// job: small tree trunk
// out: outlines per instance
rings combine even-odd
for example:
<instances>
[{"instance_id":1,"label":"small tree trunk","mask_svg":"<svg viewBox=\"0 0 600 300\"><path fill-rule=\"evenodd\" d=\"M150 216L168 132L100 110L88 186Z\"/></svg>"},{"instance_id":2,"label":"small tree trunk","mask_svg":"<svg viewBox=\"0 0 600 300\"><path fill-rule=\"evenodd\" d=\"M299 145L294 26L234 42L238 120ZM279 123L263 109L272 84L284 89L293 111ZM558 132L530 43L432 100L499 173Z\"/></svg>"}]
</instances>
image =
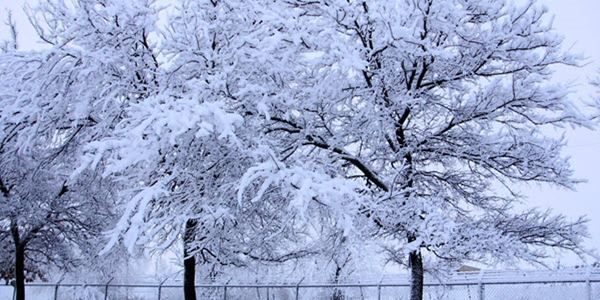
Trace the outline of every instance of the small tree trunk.
<instances>
[{"instance_id":1,"label":"small tree trunk","mask_svg":"<svg viewBox=\"0 0 600 300\"><path fill-rule=\"evenodd\" d=\"M15 289L15 300L25 300L25 254L26 242L21 239L21 233L19 229L18 224L16 220L11 218L10 223L10 228L13 241L15 248Z\"/></svg>"},{"instance_id":2,"label":"small tree trunk","mask_svg":"<svg viewBox=\"0 0 600 300\"><path fill-rule=\"evenodd\" d=\"M409 265L411 273L411 277L410 288L411 288L410 295L410 300L422 300L423 298L424 275L424 271L422 257L419 249L414 251L410 252L409 257Z\"/></svg>"},{"instance_id":3,"label":"small tree trunk","mask_svg":"<svg viewBox=\"0 0 600 300\"><path fill-rule=\"evenodd\" d=\"M193 241L195 234L195 228L198 223L194 220L191 219L186 222L183 240L184 269L184 300L196 300L195 279L195 271L196 261L194 255L190 255L191 251L191 244Z\"/></svg>"},{"instance_id":4,"label":"small tree trunk","mask_svg":"<svg viewBox=\"0 0 600 300\"><path fill-rule=\"evenodd\" d=\"M25 247L18 243L15 247L15 280L16 300L25 300Z\"/></svg>"},{"instance_id":5,"label":"small tree trunk","mask_svg":"<svg viewBox=\"0 0 600 300\"><path fill-rule=\"evenodd\" d=\"M335 289L334 287L334 291L333 295L332 300L342 300L344 299L344 295L342 291L336 287ZM334 284L339 284L339 281L342 270L342 268L339 264L338 266L337 264L335 274Z\"/></svg>"}]
</instances>

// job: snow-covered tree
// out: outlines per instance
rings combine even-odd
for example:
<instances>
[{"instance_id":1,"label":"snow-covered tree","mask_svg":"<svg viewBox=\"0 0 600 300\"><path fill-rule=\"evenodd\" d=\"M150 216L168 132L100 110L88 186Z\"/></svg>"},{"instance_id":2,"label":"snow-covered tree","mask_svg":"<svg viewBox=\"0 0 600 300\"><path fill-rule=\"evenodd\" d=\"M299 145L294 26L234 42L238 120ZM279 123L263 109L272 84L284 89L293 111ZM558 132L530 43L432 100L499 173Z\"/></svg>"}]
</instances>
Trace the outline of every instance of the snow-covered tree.
<instances>
[{"instance_id":1,"label":"snow-covered tree","mask_svg":"<svg viewBox=\"0 0 600 300\"><path fill-rule=\"evenodd\" d=\"M206 1L182 1L170 18L167 30L158 32L155 27L158 10L152 1L42 1L28 14L40 38L50 48L33 52L14 51L5 56L7 74L5 103L11 103L3 113L5 124L19 126L15 149L28 154L45 141L56 142L57 151L49 154L52 161L67 164L62 169L80 165L70 180L75 181L87 173L100 173L121 188L119 197L124 200L123 217L117 224L107 249L122 241L131 249L141 244L155 250L165 250L181 237L184 242L187 293L193 298L195 257L200 257L201 261L227 265L244 265L248 259L279 262L311 254L309 238L302 239L303 248L293 248L282 240L295 240L302 227L293 224L297 216L287 213L290 200L289 193L273 193L269 184L258 185L248 178L247 170L264 171L277 165L270 158L270 151L252 136L262 129L256 122L265 119L259 102L268 93L259 87L275 88L270 73L254 66L263 53L255 44L270 38L276 27L270 22L259 22L271 12L257 3ZM309 173L313 177L302 178L292 169L278 174L281 178L296 173L296 178L323 181L322 187L328 186L318 173ZM247 201L246 195L261 194L261 201ZM161 43L162 61L158 56L155 43ZM299 189L287 183L281 189ZM237 187L241 181L246 181L243 191ZM82 149L89 155L80 157Z\"/></svg>"},{"instance_id":2,"label":"snow-covered tree","mask_svg":"<svg viewBox=\"0 0 600 300\"><path fill-rule=\"evenodd\" d=\"M281 45L282 41L275 35L283 18L276 13L286 7L271 2L221 1L182 1L176 4L168 17L168 27L160 32L160 50L162 55L153 78L153 92L146 94L142 100L129 104L123 111L122 118L106 136L95 140L86 147L87 157L84 167L95 169L100 161L107 160L103 174L129 186L121 195L125 203L124 216L116 226L107 249L121 240L129 247L145 246L155 250L164 250L183 238L185 299L195 299L194 281L196 258L202 263L243 266L251 260L276 263L299 258L315 252L311 247L318 238L316 234L306 234L303 226L312 214L319 214L319 209L307 207L301 197L312 197L319 193L334 193L336 198L345 194L334 186L335 180L321 174L319 165L287 166L271 153L269 140L264 140L267 116L265 101L275 90L281 89L273 71L271 58L262 46L270 44ZM317 189L302 182L319 183ZM263 67L256 66L262 61Z\"/></svg>"},{"instance_id":3,"label":"snow-covered tree","mask_svg":"<svg viewBox=\"0 0 600 300\"><path fill-rule=\"evenodd\" d=\"M304 156L311 148L313 156L330 164L335 173L364 182L364 197L359 207L373 234L388 244L386 248L410 267L412 276L411 299L422 299L424 257L431 262L487 261L520 259L538 262L546 255L545 248L559 248L580 252L581 239L585 234L584 220L569 221L563 217L535 210L520 212L513 205L523 200L516 185L523 183L541 183L573 188L576 183L567 159L560 154L565 140L545 136L545 129L588 125L588 121L576 109L563 86L550 82L552 65L577 65L577 58L560 51L561 38L553 32L545 10L531 1L521 5L508 1L423 0L413 1L300 1L287 1L296 8L298 22L281 30L300 43L283 64L287 69L286 96L290 97L285 106L272 105L271 110L274 131L287 134L290 147L280 151L299 151ZM323 160L324 152L331 158Z\"/></svg>"},{"instance_id":4,"label":"snow-covered tree","mask_svg":"<svg viewBox=\"0 0 600 300\"><path fill-rule=\"evenodd\" d=\"M73 156L73 138L78 130L66 126L62 128L45 128L42 123L43 108L30 105L28 94L36 84L44 84L36 81L41 61L27 60L37 55L29 56L12 49L0 55L1 80L0 137L0 246L4 260L11 260L11 266L3 277L15 279L17 299L25 299L24 280L44 279L44 273L52 265L67 270L75 266L86 250L99 240L100 232L106 227L112 213L111 208L106 199L107 193L102 190L102 181L89 172L75 181L68 181L75 160Z\"/></svg>"},{"instance_id":5,"label":"snow-covered tree","mask_svg":"<svg viewBox=\"0 0 600 300\"><path fill-rule=\"evenodd\" d=\"M115 184L109 184L93 171L83 171L78 178L71 178L74 169L80 165L80 145L104 135L118 121L127 101L135 102L147 92L152 75L140 72L153 69L144 65L153 63L144 32L144 24L131 22L144 21L148 11L129 7L141 3L123 3L126 7L105 7L102 2L82 1L67 4L63 1L45 1L28 12L33 25L46 46L37 51L23 51L16 49L16 43L6 43L0 58L2 83L0 89L0 162L2 242L13 242L18 299L24 299L23 270L31 266L40 267L50 263L66 268L77 264L77 259L88 254L102 239L101 231L105 230L112 218L114 200L110 196ZM137 18L127 18L127 13L135 13Z\"/></svg>"},{"instance_id":6,"label":"snow-covered tree","mask_svg":"<svg viewBox=\"0 0 600 300\"><path fill-rule=\"evenodd\" d=\"M0 200L0 223L0 248L12 250L2 259L11 259L14 267L13 272L17 293L17 299L24 299L24 280L45 279L45 271L54 266L66 271L71 270L81 264L88 249L101 241L101 231L107 227L106 221L110 220L111 212L105 204L102 193L94 186L94 182L80 183L67 185L58 181L68 176L58 176L59 169L46 167L13 154L9 156L2 152L0 189L2 193Z\"/></svg>"}]
</instances>

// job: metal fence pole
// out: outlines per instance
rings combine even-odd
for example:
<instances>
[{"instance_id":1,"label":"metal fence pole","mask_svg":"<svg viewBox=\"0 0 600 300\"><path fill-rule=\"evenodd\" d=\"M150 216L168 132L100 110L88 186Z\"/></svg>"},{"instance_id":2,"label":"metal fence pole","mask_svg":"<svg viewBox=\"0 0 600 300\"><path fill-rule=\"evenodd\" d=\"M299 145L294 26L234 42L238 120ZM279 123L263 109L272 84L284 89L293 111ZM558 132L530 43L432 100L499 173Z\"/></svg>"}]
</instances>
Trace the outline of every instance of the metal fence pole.
<instances>
[{"instance_id":1,"label":"metal fence pole","mask_svg":"<svg viewBox=\"0 0 600 300\"><path fill-rule=\"evenodd\" d=\"M484 270L480 270L478 285L478 299L481 300L485 300L485 288L483 280L484 274Z\"/></svg>"},{"instance_id":2,"label":"metal fence pole","mask_svg":"<svg viewBox=\"0 0 600 300\"><path fill-rule=\"evenodd\" d=\"M480 282L478 285L478 299L481 300L485 300L485 288L484 284Z\"/></svg>"},{"instance_id":3,"label":"metal fence pole","mask_svg":"<svg viewBox=\"0 0 600 300\"><path fill-rule=\"evenodd\" d=\"M304 276L296 285L295 296L295 300L299 300L299 291L300 285L304 279Z\"/></svg>"},{"instance_id":4,"label":"metal fence pole","mask_svg":"<svg viewBox=\"0 0 600 300\"><path fill-rule=\"evenodd\" d=\"M115 278L110 278L110 280L106 283L105 288L105 293L104 300L107 300L108 298L108 289L109 285L112 281Z\"/></svg>"},{"instance_id":5,"label":"metal fence pole","mask_svg":"<svg viewBox=\"0 0 600 300\"><path fill-rule=\"evenodd\" d=\"M381 284L378 284L377 287L377 299L380 300L381 300Z\"/></svg>"},{"instance_id":6,"label":"metal fence pole","mask_svg":"<svg viewBox=\"0 0 600 300\"><path fill-rule=\"evenodd\" d=\"M586 290L587 300L593 300L592 295L592 289L591 280L590 282L592 271L592 267L590 266L587 267L586 285Z\"/></svg>"},{"instance_id":7,"label":"metal fence pole","mask_svg":"<svg viewBox=\"0 0 600 300\"><path fill-rule=\"evenodd\" d=\"M54 300L58 300L58 291L60 284L64 278L62 278L55 284L54 295Z\"/></svg>"},{"instance_id":8,"label":"metal fence pole","mask_svg":"<svg viewBox=\"0 0 600 300\"><path fill-rule=\"evenodd\" d=\"M160 282L159 286L158 287L158 300L161 300L162 288L163 284L168 280L168 277L166 278Z\"/></svg>"}]
</instances>

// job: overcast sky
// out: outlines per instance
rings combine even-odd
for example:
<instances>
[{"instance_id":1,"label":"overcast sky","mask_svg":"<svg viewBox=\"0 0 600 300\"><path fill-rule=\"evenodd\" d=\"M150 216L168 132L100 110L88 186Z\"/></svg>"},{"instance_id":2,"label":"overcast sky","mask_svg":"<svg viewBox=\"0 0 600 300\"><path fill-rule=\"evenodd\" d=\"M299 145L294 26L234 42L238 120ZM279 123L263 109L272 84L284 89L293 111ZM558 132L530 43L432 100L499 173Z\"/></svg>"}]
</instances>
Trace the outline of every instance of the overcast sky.
<instances>
[{"instance_id":1,"label":"overcast sky","mask_svg":"<svg viewBox=\"0 0 600 300\"><path fill-rule=\"evenodd\" d=\"M590 220L590 227L591 238L588 242L589 247L600 249L600 204L598 200L600 193L600 131L591 131L584 129L568 130L566 134L569 143L565 154L570 156L576 177L588 181L578 186L577 191L562 190L545 186L529 186L522 189L528 196L528 206L547 207L573 218L582 215L587 215ZM600 67L600 22L600 0L578 0L574 1L556 0L538 0L549 8L551 14L555 16L554 23L556 30L565 37L565 46L575 52L584 54L588 58L587 65L581 68L561 68L557 70L555 78L559 81L575 83L576 93L574 97L581 100L588 99L595 93L587 84L588 80L597 74ZM25 25L27 21L21 10L26 0L0 0L0 19L6 20L6 9L12 10L19 27L20 36L19 41L21 47L30 49L36 47L33 29ZM563 264L573 264L578 262L571 256L561 258ZM0 30L0 38L5 38L9 34L4 25Z\"/></svg>"},{"instance_id":2,"label":"overcast sky","mask_svg":"<svg viewBox=\"0 0 600 300\"><path fill-rule=\"evenodd\" d=\"M597 131L582 129L567 131L568 146L565 153L570 156L576 177L588 181L579 185L576 191L569 191L540 186L532 187L527 191L529 204L542 207L548 207L572 217L587 215L591 222L589 228L591 236L588 246L600 249L600 126ZM600 41L598 31L600 27L600 0L578 0L574 1L556 0L541 0L549 9L551 14L555 16L554 25L557 31L565 37L565 47L572 47L572 51L583 53L587 58L587 65L581 68L561 68L557 70L555 76L557 80L571 82L575 82L577 91L575 97L581 100L588 100L596 92L587 85L588 80L599 74L600 64ZM564 260L565 263L575 263L574 259L570 257Z\"/></svg>"}]
</instances>

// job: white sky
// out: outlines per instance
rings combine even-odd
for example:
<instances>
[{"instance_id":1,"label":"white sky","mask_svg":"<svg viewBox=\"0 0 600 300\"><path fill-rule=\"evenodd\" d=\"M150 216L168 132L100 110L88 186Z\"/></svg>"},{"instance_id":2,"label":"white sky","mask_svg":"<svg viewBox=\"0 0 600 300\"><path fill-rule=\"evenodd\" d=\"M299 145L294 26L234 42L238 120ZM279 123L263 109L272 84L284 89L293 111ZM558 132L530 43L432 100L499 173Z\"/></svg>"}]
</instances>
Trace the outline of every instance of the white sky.
<instances>
[{"instance_id":1,"label":"white sky","mask_svg":"<svg viewBox=\"0 0 600 300\"><path fill-rule=\"evenodd\" d=\"M565 154L569 155L577 178L584 179L588 181L579 185L576 192L556 189L545 186L532 187L527 191L529 204L541 207L548 207L572 217L586 215L590 219L589 230L592 238L587 242L590 247L600 249L600 182L600 131L581 129L567 131L568 146ZM567 82L576 82L577 93L575 97L586 100L595 94L592 88L586 85L589 79L599 75L600 65L600 41L598 33L600 29L600 0L539 0L549 8L551 14L555 16L554 23L555 29L565 37L565 46L578 53L583 53L588 59L588 64L582 68L560 68L555 75L556 80ZM577 261L570 257L563 259L565 263L573 264Z\"/></svg>"},{"instance_id":2,"label":"white sky","mask_svg":"<svg viewBox=\"0 0 600 300\"><path fill-rule=\"evenodd\" d=\"M570 191L557 189L546 186L529 186L524 191L529 197L528 204L532 206L547 207L573 218L585 214L590 220L589 227L591 238L588 242L589 247L600 249L600 204L598 200L600 193L600 131L591 131L583 129L569 130L566 134L569 144L565 154L569 155L577 178L585 179L588 181L579 185L576 191ZM584 54L588 59L588 64L581 68L561 68L557 70L556 79L563 82L575 82L577 91L575 97L579 99L588 99L595 93L586 84L588 80L597 74L600 69L600 40L598 32L600 28L600 0L537 0L549 8L551 14L555 16L554 24L557 31L565 37L565 46L570 48L575 52ZM0 0L0 20L6 20L6 9L12 10L18 25L20 46L24 48L36 48L35 34L31 28L27 26L27 21L22 11L25 0ZM579 263L572 256L562 257L563 264L572 264ZM3 25L0 29L0 39L8 36L7 28Z\"/></svg>"}]
</instances>

